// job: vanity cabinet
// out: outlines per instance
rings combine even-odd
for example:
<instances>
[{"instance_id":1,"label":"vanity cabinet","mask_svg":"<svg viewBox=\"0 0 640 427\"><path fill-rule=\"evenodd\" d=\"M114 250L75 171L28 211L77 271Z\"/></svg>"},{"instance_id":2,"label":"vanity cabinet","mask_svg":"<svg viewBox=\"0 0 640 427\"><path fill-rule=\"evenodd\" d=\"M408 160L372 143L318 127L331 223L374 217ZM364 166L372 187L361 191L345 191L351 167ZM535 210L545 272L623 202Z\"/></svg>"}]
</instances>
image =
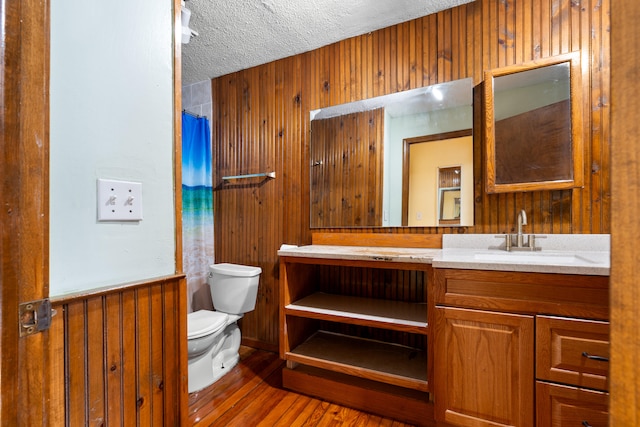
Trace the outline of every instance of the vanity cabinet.
<instances>
[{"instance_id":1,"label":"vanity cabinet","mask_svg":"<svg viewBox=\"0 0 640 427\"><path fill-rule=\"evenodd\" d=\"M447 269L434 268L434 299L436 306L434 328L434 403L436 420L455 426L500 425L519 426L561 426L565 425L598 426L607 425L609 332L608 317L609 306L608 277L559 274Z\"/></svg>"},{"instance_id":2,"label":"vanity cabinet","mask_svg":"<svg viewBox=\"0 0 640 427\"><path fill-rule=\"evenodd\" d=\"M283 372L283 385L287 388L418 425L433 419L433 406L429 400L430 384L430 362L427 357L429 335L427 283L432 270L430 264L422 262L396 262L392 257L371 255L363 259L333 259L329 253L322 257L280 256L281 305L280 316L280 356L287 362Z\"/></svg>"}]
</instances>

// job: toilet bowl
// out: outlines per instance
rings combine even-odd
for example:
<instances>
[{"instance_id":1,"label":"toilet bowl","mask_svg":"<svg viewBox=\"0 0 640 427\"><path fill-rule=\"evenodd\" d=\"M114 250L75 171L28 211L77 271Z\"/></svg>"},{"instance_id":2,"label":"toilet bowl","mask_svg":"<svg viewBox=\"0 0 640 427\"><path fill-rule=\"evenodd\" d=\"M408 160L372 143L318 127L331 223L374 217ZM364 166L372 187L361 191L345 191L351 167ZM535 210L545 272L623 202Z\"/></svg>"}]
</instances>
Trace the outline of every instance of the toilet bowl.
<instances>
[{"instance_id":1,"label":"toilet bowl","mask_svg":"<svg viewBox=\"0 0 640 427\"><path fill-rule=\"evenodd\" d=\"M215 311L200 310L187 315L188 361L188 389L189 393L197 391L207 387L219 379L236 365L239 359L239 349L241 341L241 332L236 322L243 317L244 313L252 311L255 307L259 278L261 271L260 267L255 267L226 263L210 265L208 281L211 290L212 300Z\"/></svg>"}]
</instances>

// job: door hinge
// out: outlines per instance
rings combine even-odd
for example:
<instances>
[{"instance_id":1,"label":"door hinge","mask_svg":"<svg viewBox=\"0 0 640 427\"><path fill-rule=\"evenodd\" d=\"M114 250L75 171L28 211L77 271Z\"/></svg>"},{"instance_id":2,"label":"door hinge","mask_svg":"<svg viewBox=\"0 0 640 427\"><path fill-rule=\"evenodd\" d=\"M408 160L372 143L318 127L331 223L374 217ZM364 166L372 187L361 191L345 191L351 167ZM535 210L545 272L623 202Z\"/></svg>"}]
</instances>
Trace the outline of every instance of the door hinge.
<instances>
[{"instance_id":1,"label":"door hinge","mask_svg":"<svg viewBox=\"0 0 640 427\"><path fill-rule=\"evenodd\" d=\"M47 297L47 299L38 300L26 302L19 305L19 336L22 337L30 335L47 330L51 324L51 318L56 314L56 310L52 310L50 301Z\"/></svg>"}]
</instances>

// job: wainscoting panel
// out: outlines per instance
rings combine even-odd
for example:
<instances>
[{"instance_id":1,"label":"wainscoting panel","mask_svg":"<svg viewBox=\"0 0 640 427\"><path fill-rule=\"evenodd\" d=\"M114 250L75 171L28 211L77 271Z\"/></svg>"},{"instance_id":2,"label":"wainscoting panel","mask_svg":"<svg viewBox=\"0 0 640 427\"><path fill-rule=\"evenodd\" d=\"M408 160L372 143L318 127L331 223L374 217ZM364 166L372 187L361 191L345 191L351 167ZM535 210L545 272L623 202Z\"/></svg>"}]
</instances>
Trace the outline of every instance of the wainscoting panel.
<instances>
[{"instance_id":1,"label":"wainscoting panel","mask_svg":"<svg viewBox=\"0 0 640 427\"><path fill-rule=\"evenodd\" d=\"M182 275L85 295L53 299L53 306L57 313L50 328L51 392L51 411L52 425L81 426L131 425L150 426L170 426L183 425L188 409L187 380L186 299L186 283Z\"/></svg>"},{"instance_id":2,"label":"wainscoting panel","mask_svg":"<svg viewBox=\"0 0 640 427\"><path fill-rule=\"evenodd\" d=\"M244 340L268 348L278 348L278 249L281 244L309 244L312 232L442 234L447 233L498 233L515 232L517 211L526 208L529 218L528 233L608 233L610 229L610 87L609 22L610 0L477 0L452 9L349 39L302 54L221 77L212 80L213 110L214 179L219 186L214 194L216 262L231 262L261 266L263 271L256 311L246 314L241 323ZM311 228L310 191L311 138L309 112L316 109L468 77L474 80L476 102L480 101L480 85L485 70L562 54L580 51L582 68L584 151L584 187L571 190L487 194L483 191L482 160L482 119L476 108L474 112L474 149L475 225L470 227L414 228ZM264 172L276 171L276 180L221 184L222 175Z\"/></svg>"}]
</instances>

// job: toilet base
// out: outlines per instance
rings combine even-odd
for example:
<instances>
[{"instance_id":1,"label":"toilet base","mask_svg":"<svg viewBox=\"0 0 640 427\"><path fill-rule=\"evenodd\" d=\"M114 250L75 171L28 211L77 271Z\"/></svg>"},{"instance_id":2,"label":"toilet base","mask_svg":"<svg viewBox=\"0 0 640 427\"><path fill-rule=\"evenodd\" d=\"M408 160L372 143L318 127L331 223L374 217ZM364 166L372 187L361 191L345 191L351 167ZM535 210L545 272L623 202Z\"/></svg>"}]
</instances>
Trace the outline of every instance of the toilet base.
<instances>
[{"instance_id":1,"label":"toilet base","mask_svg":"<svg viewBox=\"0 0 640 427\"><path fill-rule=\"evenodd\" d=\"M239 360L239 353L228 350L229 351L224 351L215 358L213 365L213 379L211 383L215 382L227 373L234 367L238 364Z\"/></svg>"},{"instance_id":2,"label":"toilet base","mask_svg":"<svg viewBox=\"0 0 640 427\"><path fill-rule=\"evenodd\" d=\"M222 340L216 345L212 346L211 350L195 360L189 360L188 369L188 375L189 381L188 388L188 392L191 393L201 390L213 384L238 364L239 358L239 349L241 341L241 332L236 322L226 326L220 338Z\"/></svg>"}]
</instances>

